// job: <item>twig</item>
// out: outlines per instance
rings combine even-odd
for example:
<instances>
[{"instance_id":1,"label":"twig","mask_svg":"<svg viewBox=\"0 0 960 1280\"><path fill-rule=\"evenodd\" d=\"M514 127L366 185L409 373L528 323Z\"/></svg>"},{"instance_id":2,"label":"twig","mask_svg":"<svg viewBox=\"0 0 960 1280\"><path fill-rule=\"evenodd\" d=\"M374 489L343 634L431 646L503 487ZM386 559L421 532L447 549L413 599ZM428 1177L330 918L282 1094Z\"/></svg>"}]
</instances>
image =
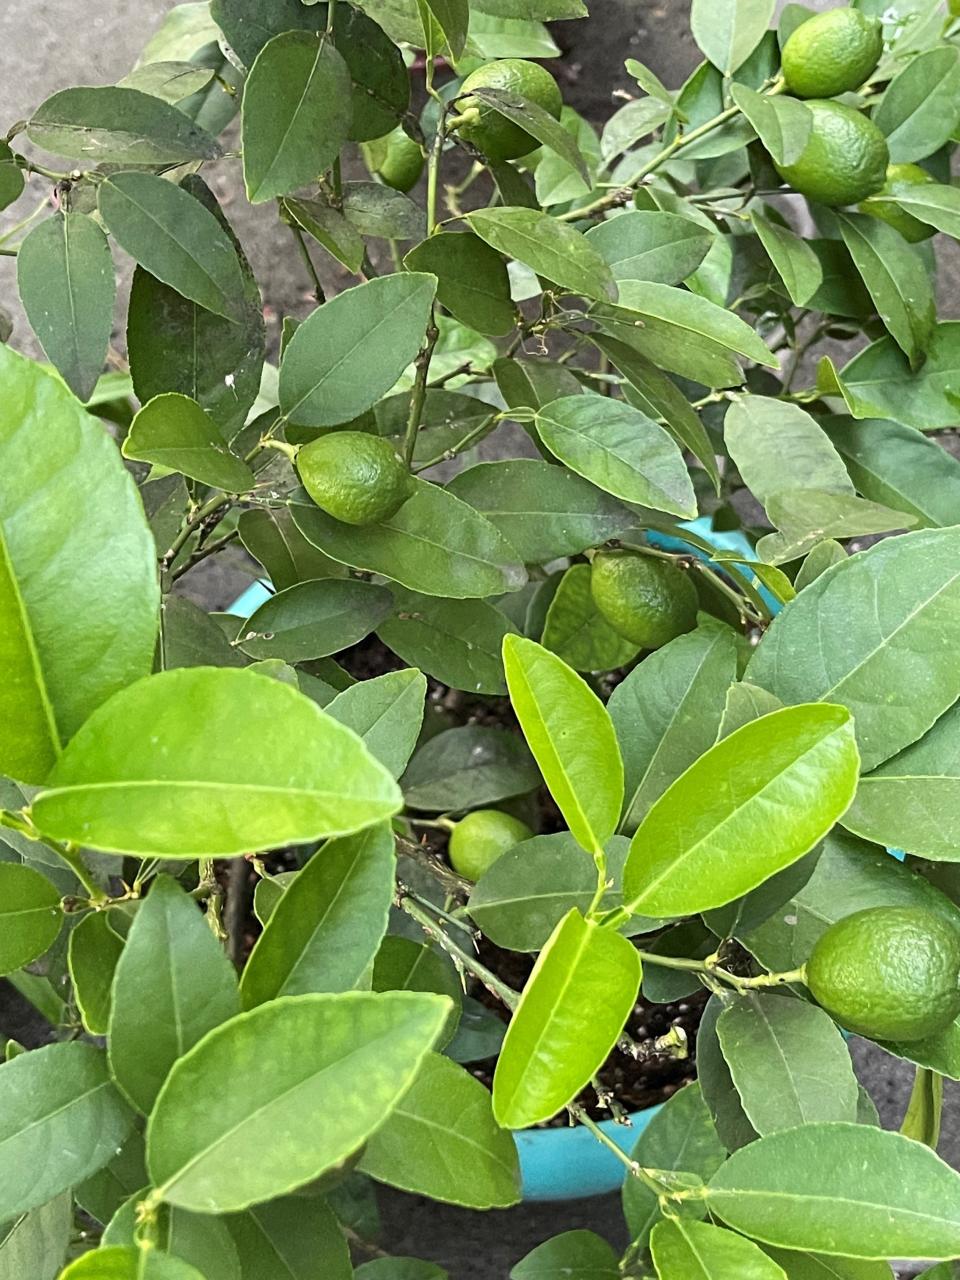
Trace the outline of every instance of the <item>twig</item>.
<instances>
[{"instance_id":1,"label":"twig","mask_svg":"<svg viewBox=\"0 0 960 1280\"><path fill-rule=\"evenodd\" d=\"M412 463L425 402L430 362L439 338L439 330L433 309L426 334L426 343L417 356L415 367L416 371L414 387L411 394L410 408L404 441L403 458L408 468L412 468Z\"/></svg>"},{"instance_id":2,"label":"twig","mask_svg":"<svg viewBox=\"0 0 960 1280\"><path fill-rule=\"evenodd\" d=\"M497 998L512 1011L516 1008L520 999L520 994L503 982L474 956L459 946L421 906L410 898L401 885L398 889L397 906L418 923L427 935L432 938L460 965L475 977Z\"/></svg>"}]
</instances>

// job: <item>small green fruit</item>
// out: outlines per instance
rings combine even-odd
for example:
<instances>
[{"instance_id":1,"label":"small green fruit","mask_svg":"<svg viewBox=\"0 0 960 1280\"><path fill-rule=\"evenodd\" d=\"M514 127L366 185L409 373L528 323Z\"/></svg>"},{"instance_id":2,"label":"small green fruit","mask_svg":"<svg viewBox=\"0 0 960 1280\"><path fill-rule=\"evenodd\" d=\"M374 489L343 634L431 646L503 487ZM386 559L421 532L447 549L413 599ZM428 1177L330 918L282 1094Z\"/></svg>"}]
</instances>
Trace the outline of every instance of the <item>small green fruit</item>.
<instances>
[{"instance_id":1,"label":"small green fruit","mask_svg":"<svg viewBox=\"0 0 960 1280\"><path fill-rule=\"evenodd\" d=\"M364 149L369 166L385 185L404 193L409 192L416 184L423 172L425 161L422 149L399 125L393 132Z\"/></svg>"},{"instance_id":2,"label":"small green fruit","mask_svg":"<svg viewBox=\"0 0 960 1280\"><path fill-rule=\"evenodd\" d=\"M818 14L802 23L787 40L782 53L782 69L789 91L802 98L830 98L859 88L876 68L883 53L883 36L880 22L853 8L839 8Z\"/></svg>"},{"instance_id":3,"label":"small green fruit","mask_svg":"<svg viewBox=\"0 0 960 1280\"><path fill-rule=\"evenodd\" d=\"M644 649L656 649L696 626L698 603L696 590L688 575L667 561L629 552L600 552L592 559L591 592L598 610L616 631Z\"/></svg>"},{"instance_id":4,"label":"small green fruit","mask_svg":"<svg viewBox=\"0 0 960 1280\"><path fill-rule=\"evenodd\" d=\"M563 103L560 91L553 77L540 64L520 59L504 59L489 63L479 68L464 80L458 100L460 119L454 128L461 138L472 145L490 161L496 163L518 158L528 154L541 144L525 130L470 94L475 90L482 88L502 90L522 97L538 105L556 119L560 119Z\"/></svg>"},{"instance_id":5,"label":"small green fruit","mask_svg":"<svg viewBox=\"0 0 960 1280\"><path fill-rule=\"evenodd\" d=\"M522 821L498 810L487 809L471 812L455 826L449 841L448 854L451 865L458 874L471 881L476 881L509 849L533 836L532 830Z\"/></svg>"},{"instance_id":6,"label":"small green fruit","mask_svg":"<svg viewBox=\"0 0 960 1280\"><path fill-rule=\"evenodd\" d=\"M890 164L887 170L887 182L875 196L859 205L860 211L885 222L894 227L909 243L918 243L933 236L936 232L935 228L923 222L910 213L886 201L896 199L898 195L909 195L918 187L935 182L933 176L918 165L910 163Z\"/></svg>"},{"instance_id":7,"label":"small green fruit","mask_svg":"<svg viewBox=\"0 0 960 1280\"><path fill-rule=\"evenodd\" d=\"M392 517L413 493L413 480L389 442L384 438L360 432L344 431L322 436L302 447L296 457L297 469L305 489L316 504L334 518L348 524L362 526L381 522Z\"/></svg>"},{"instance_id":8,"label":"small green fruit","mask_svg":"<svg viewBox=\"0 0 960 1280\"><path fill-rule=\"evenodd\" d=\"M811 133L798 159L790 165L775 165L779 173L795 190L809 199L831 207L853 205L878 192L886 182L889 153L886 138L868 116L841 103L833 101L811 101L806 104L813 117Z\"/></svg>"}]
</instances>

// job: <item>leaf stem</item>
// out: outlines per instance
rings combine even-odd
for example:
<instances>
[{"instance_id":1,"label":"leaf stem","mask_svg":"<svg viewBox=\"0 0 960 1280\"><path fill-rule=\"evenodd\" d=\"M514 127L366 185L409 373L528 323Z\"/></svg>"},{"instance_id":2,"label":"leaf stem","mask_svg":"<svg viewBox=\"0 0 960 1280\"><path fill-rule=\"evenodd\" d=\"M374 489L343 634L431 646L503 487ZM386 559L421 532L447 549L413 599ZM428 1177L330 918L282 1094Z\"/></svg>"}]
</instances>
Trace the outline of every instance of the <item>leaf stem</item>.
<instances>
[{"instance_id":1,"label":"leaf stem","mask_svg":"<svg viewBox=\"0 0 960 1280\"><path fill-rule=\"evenodd\" d=\"M109 896L97 884L81 855L78 846L70 841L62 843L42 835L29 818L29 811L18 813L6 810L0 810L0 826L22 833L30 839L43 844L54 852L69 866L88 895L92 905L98 906L109 901Z\"/></svg>"},{"instance_id":2,"label":"leaf stem","mask_svg":"<svg viewBox=\"0 0 960 1280\"><path fill-rule=\"evenodd\" d=\"M297 244L314 286L314 295L318 304L322 305L326 300L326 295L314 263L308 249L303 232L300 228L292 223L288 223L290 230Z\"/></svg>"},{"instance_id":3,"label":"leaf stem","mask_svg":"<svg viewBox=\"0 0 960 1280\"><path fill-rule=\"evenodd\" d=\"M567 1108L568 1114L578 1123L584 1127L624 1165L630 1175L636 1177L656 1195L658 1200L670 1194L670 1189L656 1179L652 1172L644 1168L631 1158L613 1139L609 1137L591 1117L582 1105L572 1102Z\"/></svg>"}]
</instances>

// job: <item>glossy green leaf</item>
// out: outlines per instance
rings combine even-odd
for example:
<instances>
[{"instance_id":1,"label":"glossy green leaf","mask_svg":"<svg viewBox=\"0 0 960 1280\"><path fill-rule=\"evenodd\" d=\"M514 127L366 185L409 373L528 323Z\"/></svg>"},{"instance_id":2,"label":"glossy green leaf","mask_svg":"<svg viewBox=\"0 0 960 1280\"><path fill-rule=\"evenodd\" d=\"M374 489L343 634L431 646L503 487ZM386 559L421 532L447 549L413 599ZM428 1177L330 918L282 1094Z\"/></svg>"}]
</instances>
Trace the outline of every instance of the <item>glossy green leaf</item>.
<instances>
[{"instance_id":1,"label":"glossy green leaf","mask_svg":"<svg viewBox=\"0 0 960 1280\"><path fill-rule=\"evenodd\" d=\"M105 1056L91 1045L77 1042L51 1045L22 1054L0 1066L0 1217L5 1221L44 1204L107 1164L131 1129L132 1114L109 1079ZM30 1178L24 1179L24 1169L30 1169Z\"/></svg>"},{"instance_id":2,"label":"glossy green leaf","mask_svg":"<svg viewBox=\"0 0 960 1280\"><path fill-rule=\"evenodd\" d=\"M356 684L338 694L325 708L327 714L356 733L370 752L396 779L402 774L416 745L422 725L427 687L426 677L419 671L408 669L385 674Z\"/></svg>"},{"instance_id":3,"label":"glossy green leaf","mask_svg":"<svg viewBox=\"0 0 960 1280\"><path fill-rule=\"evenodd\" d=\"M500 800L534 790L541 782L537 767L519 736L501 729L469 724L445 731L427 740L415 754L401 781L406 801L410 807L430 811L453 811L493 804Z\"/></svg>"},{"instance_id":4,"label":"glossy green leaf","mask_svg":"<svg viewBox=\"0 0 960 1280\"><path fill-rule=\"evenodd\" d=\"M74 1194L77 1204L95 1220L106 1225L126 1200L139 1191L148 1182L144 1161L145 1150L142 1136L138 1129L133 1129L121 1149L109 1163L74 1189Z\"/></svg>"},{"instance_id":5,"label":"glossy green leaf","mask_svg":"<svg viewBox=\"0 0 960 1280\"><path fill-rule=\"evenodd\" d=\"M937 324L930 341L926 360L919 371L912 373L906 359L891 338L879 339L854 357L842 370L843 391L851 413L860 418L889 417L920 430L935 430L955 424L958 414L955 391L960 363L960 321Z\"/></svg>"},{"instance_id":6,"label":"glossy green leaf","mask_svg":"<svg viewBox=\"0 0 960 1280\"><path fill-rule=\"evenodd\" d=\"M891 1257L936 1259L960 1254L960 1177L923 1144L867 1125L823 1122L772 1134L735 1153L711 1180L707 1190L707 1207L731 1227L766 1243L827 1254L874 1259Z\"/></svg>"},{"instance_id":7,"label":"glossy green leaf","mask_svg":"<svg viewBox=\"0 0 960 1280\"><path fill-rule=\"evenodd\" d=\"M311 426L330 426L350 421L376 403L392 386L422 346L436 289L436 277L421 273L402 273L378 278L344 292L319 308L298 328L285 353L280 372L280 404L285 416L293 422ZM374 347L378 356L374 366L369 365L368 354Z\"/></svg>"},{"instance_id":8,"label":"glossy green leaf","mask_svg":"<svg viewBox=\"0 0 960 1280\"><path fill-rule=\"evenodd\" d=\"M216 140L175 107L155 97L135 89L105 86L70 88L57 92L37 109L27 123L25 132L32 142L45 150L86 164L137 165L161 166L216 159L222 154Z\"/></svg>"},{"instance_id":9,"label":"glossy green leaf","mask_svg":"<svg viewBox=\"0 0 960 1280\"><path fill-rule=\"evenodd\" d=\"M181 473L202 483L233 493L243 493L254 487L254 474L230 449L214 420L196 401L178 393L166 393L151 400L137 412L123 445L123 455L131 459L151 462Z\"/></svg>"},{"instance_id":10,"label":"glossy green leaf","mask_svg":"<svg viewBox=\"0 0 960 1280\"><path fill-rule=\"evenodd\" d=\"M387 1121L369 1141L361 1161L361 1169L380 1181L432 1199L476 1209L506 1207L519 1201L519 1167L514 1137L497 1126L492 1114L490 1094L482 1084L451 1059L431 1053L422 1066L413 1085Z\"/></svg>"},{"instance_id":11,"label":"glossy green leaf","mask_svg":"<svg viewBox=\"0 0 960 1280\"><path fill-rule=\"evenodd\" d=\"M276 591L282 591L301 582L327 577L346 576L346 567L327 557L305 539L295 525L289 507L255 508L242 511L238 521L238 532L243 546L263 567Z\"/></svg>"},{"instance_id":12,"label":"glossy green leaf","mask_svg":"<svg viewBox=\"0 0 960 1280\"><path fill-rule=\"evenodd\" d=\"M538 959L510 1023L496 1068L493 1087L494 1113L498 1122L506 1128L524 1128L548 1119L570 1102L585 1086L613 1048L636 1001L641 974L640 959L633 945L617 933L588 922L574 909L559 924Z\"/></svg>"},{"instance_id":13,"label":"glossy green leaf","mask_svg":"<svg viewBox=\"0 0 960 1280\"><path fill-rule=\"evenodd\" d=\"M456 475L446 488L492 521L526 564L540 564L575 554L626 532L637 524L635 515L606 493L565 468L532 458L480 463Z\"/></svg>"},{"instance_id":14,"label":"glossy green leaf","mask_svg":"<svg viewBox=\"0 0 960 1280\"><path fill-rule=\"evenodd\" d=\"M671 285L679 284L698 268L716 237L697 223L674 214L657 211L633 210L596 225L587 234L587 240L600 253L611 269L616 280L645 280Z\"/></svg>"},{"instance_id":15,"label":"glossy green leaf","mask_svg":"<svg viewBox=\"0 0 960 1280\"><path fill-rule=\"evenodd\" d=\"M348 648L365 638L394 610L393 596L386 587L365 581L327 577L294 585L272 596L240 627L237 639L241 649L255 659L278 658L293 663L321 658Z\"/></svg>"},{"instance_id":16,"label":"glossy green leaf","mask_svg":"<svg viewBox=\"0 0 960 1280\"><path fill-rule=\"evenodd\" d=\"M374 958L386 929L394 888L394 841L389 827L383 824L329 843L316 852L284 892L254 948L241 977L241 994L244 1007L249 1009L280 996L345 991L357 987Z\"/></svg>"},{"instance_id":17,"label":"glossy green leaf","mask_svg":"<svg viewBox=\"0 0 960 1280\"><path fill-rule=\"evenodd\" d=\"M14 159L14 154L6 141L0 143L0 209L4 209L15 202L23 192L25 184L23 172Z\"/></svg>"},{"instance_id":18,"label":"glossy green leaf","mask_svg":"<svg viewBox=\"0 0 960 1280\"><path fill-rule=\"evenodd\" d=\"M379 524L361 527L342 524L313 505L291 504L291 511L298 528L309 541L334 560L387 577L416 592L448 598L483 598L520 589L527 576L513 548L489 520L442 487L417 479L412 495L393 517Z\"/></svg>"},{"instance_id":19,"label":"glossy green leaf","mask_svg":"<svg viewBox=\"0 0 960 1280\"><path fill-rule=\"evenodd\" d=\"M620 829L631 836L652 805L666 788L714 744L724 711L726 692L736 675L735 634L725 626L709 623L653 652L618 685L607 704L624 760L626 797Z\"/></svg>"},{"instance_id":20,"label":"glossy green leaf","mask_svg":"<svg viewBox=\"0 0 960 1280\"><path fill-rule=\"evenodd\" d=\"M410 991L417 992L431 992L448 998L448 1014L435 1047L439 1051L452 1039L459 1023L463 994L462 980L457 969L448 955L435 946L403 936L389 935L383 939L373 965L371 977L372 989L376 992Z\"/></svg>"},{"instance_id":21,"label":"glossy green leaf","mask_svg":"<svg viewBox=\"0 0 960 1280\"><path fill-rule=\"evenodd\" d=\"M482 600L452 600L397 591L395 615L379 626L378 637L403 659L447 686L471 693L502 695L507 692L501 653L503 638L517 630L504 613L494 605Z\"/></svg>"},{"instance_id":22,"label":"glossy green leaf","mask_svg":"<svg viewBox=\"0 0 960 1280\"><path fill-rule=\"evenodd\" d=\"M912 527L917 521L914 516L847 494L806 489L794 489L774 494L766 500L768 518L778 527L778 532L761 538L757 545L757 554L770 564L777 565L795 560L809 551L825 538L834 539L857 537Z\"/></svg>"},{"instance_id":23,"label":"glossy green leaf","mask_svg":"<svg viewBox=\"0 0 960 1280\"><path fill-rule=\"evenodd\" d=\"M697 1073L702 1095L711 1116L719 1138L726 1150L732 1152L755 1140L757 1136L746 1115L720 1047L716 1026L724 1005L718 996L711 996L703 1012L697 1034ZM695 1213L703 1214L705 1210L703 1203L693 1206Z\"/></svg>"},{"instance_id":24,"label":"glossy green leaf","mask_svg":"<svg viewBox=\"0 0 960 1280\"><path fill-rule=\"evenodd\" d=\"M576 840L591 854L598 856L618 825L623 799L623 768L612 722L605 707L585 682L560 659L530 639L508 636L503 643L504 662L511 702L525 736L552 795Z\"/></svg>"},{"instance_id":25,"label":"glossy green leaf","mask_svg":"<svg viewBox=\"0 0 960 1280\"><path fill-rule=\"evenodd\" d=\"M238 1016L209 1034L174 1066L156 1102L147 1131L148 1166L159 1195L166 1202L204 1212L232 1212L288 1192L314 1179L356 1150L386 1119L410 1085L445 1020L449 1005L447 999L423 993L398 992L383 994L306 995L275 1000ZM245 1075L248 1087L233 1095L225 1094L220 1085L239 1071ZM208 1107L209 1090L218 1091L218 1107ZM354 1099L349 1109L340 1105L346 1089ZM364 1089L359 1094L352 1086L362 1076Z\"/></svg>"},{"instance_id":26,"label":"glossy green leaf","mask_svg":"<svg viewBox=\"0 0 960 1280\"><path fill-rule=\"evenodd\" d=\"M216 314L238 323L245 313L244 283L235 246L213 213L187 191L154 174L130 171L114 174L104 179L98 187L98 210L111 235L145 270L183 296Z\"/></svg>"},{"instance_id":27,"label":"glossy green leaf","mask_svg":"<svg viewBox=\"0 0 960 1280\"><path fill-rule=\"evenodd\" d=\"M69 945L69 968L74 997L85 1028L93 1035L106 1035L109 1024L111 1001L111 987L115 971L124 946L122 939L111 926L109 914L105 912L92 912L85 916L71 931Z\"/></svg>"},{"instance_id":28,"label":"glossy green leaf","mask_svg":"<svg viewBox=\"0 0 960 1280\"><path fill-rule=\"evenodd\" d=\"M243 1280L259 1280L268 1276L272 1280L352 1280L353 1274L348 1246L336 1217L324 1198L291 1196L252 1206L243 1213L227 1217L226 1222L241 1257Z\"/></svg>"},{"instance_id":29,"label":"glossy green leaf","mask_svg":"<svg viewBox=\"0 0 960 1280\"><path fill-rule=\"evenodd\" d=\"M634 836L624 878L624 895L633 910L666 917L692 914L733 900L799 859L819 841L847 809L856 790L859 762L851 716L840 706L813 704L777 711L748 724L717 744L685 771L652 806Z\"/></svg>"},{"instance_id":30,"label":"glossy green leaf","mask_svg":"<svg viewBox=\"0 0 960 1280\"><path fill-rule=\"evenodd\" d=\"M717 1032L722 1050L749 1121L759 1135L818 1121L856 1121L858 1090L848 1048L828 1014L810 1003L756 991L729 1004L717 1021Z\"/></svg>"},{"instance_id":31,"label":"glossy green leaf","mask_svg":"<svg viewBox=\"0 0 960 1280\"><path fill-rule=\"evenodd\" d=\"M112 330L116 283L108 242L99 226L84 214L68 213L46 220L34 228L21 244L17 257L17 279L20 296L31 324L47 356L79 399L88 400L102 371Z\"/></svg>"},{"instance_id":32,"label":"glossy green leaf","mask_svg":"<svg viewBox=\"0 0 960 1280\"><path fill-rule=\"evenodd\" d=\"M46 877L32 867L14 862L0 862L0 973L6 974L18 969L42 955L56 941L63 919L59 891Z\"/></svg>"},{"instance_id":33,"label":"glossy green leaf","mask_svg":"<svg viewBox=\"0 0 960 1280\"><path fill-rule=\"evenodd\" d=\"M781 165L793 164L799 157L807 144L813 124L813 115L802 102L790 96L775 96L759 93L743 84L733 84L730 95L754 128L773 159Z\"/></svg>"},{"instance_id":34,"label":"glossy green leaf","mask_svg":"<svg viewBox=\"0 0 960 1280\"><path fill-rule=\"evenodd\" d=\"M816 700L844 703L853 713L864 770L869 771L920 737L960 694L960 679L950 658L955 634L960 644L960 575L956 562L960 529L921 531L883 542L828 569L785 608L763 640L747 668L746 679L771 691L786 703Z\"/></svg>"},{"instance_id":35,"label":"glossy green leaf","mask_svg":"<svg viewBox=\"0 0 960 1280\"><path fill-rule=\"evenodd\" d=\"M286 32L298 30L316 34L324 30L326 25L324 7L319 5L305 6L298 0L275 0L266 8L256 0L211 0L209 8L210 17L219 28L237 57L245 67L252 68L259 53L272 38Z\"/></svg>"},{"instance_id":36,"label":"glossy green leaf","mask_svg":"<svg viewBox=\"0 0 960 1280\"><path fill-rule=\"evenodd\" d=\"M517 310L511 299L510 280L502 256L476 235L444 232L429 237L407 253L403 263L409 270L434 274L438 278L437 298L456 318L487 335L502 335L510 332L517 321Z\"/></svg>"},{"instance_id":37,"label":"glossy green leaf","mask_svg":"<svg viewBox=\"0 0 960 1280\"><path fill-rule=\"evenodd\" d=\"M81 1256L62 1273L60 1280L206 1280L192 1265L169 1254L153 1251L146 1260L138 1248L114 1246L94 1250Z\"/></svg>"},{"instance_id":38,"label":"glossy green leaf","mask_svg":"<svg viewBox=\"0 0 960 1280\"><path fill-rule=\"evenodd\" d=\"M698 46L716 67L726 75L731 75L746 61L764 35L774 15L774 0L694 0L690 17L691 29Z\"/></svg>"},{"instance_id":39,"label":"glossy green leaf","mask_svg":"<svg viewBox=\"0 0 960 1280\"><path fill-rule=\"evenodd\" d=\"M590 587L591 571L589 564L575 564L565 572L549 606L541 641L543 645L576 671L585 672L610 671L625 666L639 654L640 647L625 638L611 626L595 605Z\"/></svg>"},{"instance_id":40,"label":"glossy green leaf","mask_svg":"<svg viewBox=\"0 0 960 1280\"><path fill-rule=\"evenodd\" d=\"M755 212L751 216L751 222L784 285L791 300L796 306L806 306L822 284L823 272L819 258L806 241L779 222Z\"/></svg>"},{"instance_id":41,"label":"glossy green leaf","mask_svg":"<svg viewBox=\"0 0 960 1280\"><path fill-rule=\"evenodd\" d=\"M536 415L536 428L546 448L574 471L615 497L685 518L693 518L697 511L696 497L681 452L667 431L630 405L604 397L588 395L564 397L542 408Z\"/></svg>"},{"instance_id":42,"label":"glossy green leaf","mask_svg":"<svg viewBox=\"0 0 960 1280\"><path fill-rule=\"evenodd\" d=\"M526 132L578 174L584 186L590 181L590 174L585 160L572 134L556 119L538 103L507 90L488 87L477 87L471 96Z\"/></svg>"},{"instance_id":43,"label":"glossy green leaf","mask_svg":"<svg viewBox=\"0 0 960 1280\"><path fill-rule=\"evenodd\" d=\"M913 162L931 155L950 139L960 119L957 95L960 90L960 51L950 45L929 49L906 61L889 85L874 114L874 121L886 136L892 163Z\"/></svg>"},{"instance_id":44,"label":"glossy green leaf","mask_svg":"<svg viewBox=\"0 0 960 1280\"><path fill-rule=\"evenodd\" d=\"M694 1082L677 1091L650 1120L631 1152L631 1157L642 1166L677 1172L686 1172L707 1180L723 1163L727 1154L718 1136L698 1083ZM623 1189L623 1210L631 1238L645 1244L654 1225L661 1217L657 1197L639 1178L627 1177Z\"/></svg>"},{"instance_id":45,"label":"glossy green leaf","mask_svg":"<svg viewBox=\"0 0 960 1280\"><path fill-rule=\"evenodd\" d=\"M0 770L23 781L40 783L53 764L63 739L69 738L97 706L117 690L151 669L159 601L154 546L138 496L112 441L59 380L5 346L0 346L0 373L6 393L6 410L0 429L0 470L5 478L0 501L0 641L5 673L0 700L0 719L19 728L0 745Z\"/></svg>"},{"instance_id":46,"label":"glossy green leaf","mask_svg":"<svg viewBox=\"0 0 960 1280\"><path fill-rule=\"evenodd\" d=\"M54 1280L59 1274L70 1240L73 1225L72 1198L69 1193L65 1193L24 1215L0 1230L0 1280Z\"/></svg>"},{"instance_id":47,"label":"glossy green leaf","mask_svg":"<svg viewBox=\"0 0 960 1280\"><path fill-rule=\"evenodd\" d=\"M865 204L865 208L873 208L879 211L901 209L923 222L956 238L960 237L960 189L950 186L931 182L920 184L899 192L895 197L878 195L870 198Z\"/></svg>"},{"instance_id":48,"label":"glossy green leaf","mask_svg":"<svg viewBox=\"0 0 960 1280\"><path fill-rule=\"evenodd\" d=\"M780 1266L751 1241L721 1227L707 1223L680 1219L673 1219L657 1223L651 1235L651 1252L658 1276L665 1280L682 1275L690 1280L722 1280L726 1277L736 1275L739 1280L787 1280L786 1274Z\"/></svg>"},{"instance_id":49,"label":"glossy green leaf","mask_svg":"<svg viewBox=\"0 0 960 1280\"><path fill-rule=\"evenodd\" d=\"M192 667L149 677L117 695L87 722L65 751L32 808L34 822L43 833L110 851L178 857L226 856L351 832L388 818L400 805L395 783L352 733L330 719L296 689L247 671ZM139 731L144 723L153 727L149 737Z\"/></svg>"},{"instance_id":50,"label":"glossy green leaf","mask_svg":"<svg viewBox=\"0 0 960 1280\"><path fill-rule=\"evenodd\" d=\"M853 494L854 487L841 458L820 425L801 407L762 396L747 395L734 399L724 419L724 442L744 482L758 500L765 505L773 495L800 487L821 491Z\"/></svg>"},{"instance_id":51,"label":"glossy green leaf","mask_svg":"<svg viewBox=\"0 0 960 1280\"><path fill-rule=\"evenodd\" d=\"M881 220L862 214L847 213L839 216L841 234L884 325L915 368L923 362L936 322L936 303L925 263L914 248L906 242L897 230Z\"/></svg>"},{"instance_id":52,"label":"glossy green leaf","mask_svg":"<svg viewBox=\"0 0 960 1280\"><path fill-rule=\"evenodd\" d=\"M254 204L287 194L316 180L332 164L350 133L352 119L351 76L342 56L327 39L303 31L288 31L273 38L259 53L245 85L243 103L243 146L244 176L248 198Z\"/></svg>"},{"instance_id":53,"label":"glossy green leaf","mask_svg":"<svg viewBox=\"0 0 960 1280\"><path fill-rule=\"evenodd\" d=\"M540 1245L513 1267L510 1273L510 1280L565 1280L568 1276L574 1280L617 1280L620 1274L617 1256L607 1241L590 1231L581 1229L564 1232Z\"/></svg>"},{"instance_id":54,"label":"glossy green leaf","mask_svg":"<svg viewBox=\"0 0 960 1280\"><path fill-rule=\"evenodd\" d=\"M178 1263L190 1264L206 1280L241 1280L241 1265L236 1246L223 1220L206 1215L195 1214L179 1208L163 1205L157 1214L154 1233L155 1246L161 1256L172 1255ZM101 1247L135 1248L137 1244L138 1225L137 1218L138 1203L146 1197L146 1191L141 1190L124 1203L111 1220L101 1238Z\"/></svg>"},{"instance_id":55,"label":"glossy green leaf","mask_svg":"<svg viewBox=\"0 0 960 1280\"><path fill-rule=\"evenodd\" d=\"M611 271L600 254L583 235L572 227L537 211L521 208L499 208L473 211L467 219L472 230L495 249L524 264L562 289L591 298L603 299L616 296L616 287Z\"/></svg>"}]
</instances>

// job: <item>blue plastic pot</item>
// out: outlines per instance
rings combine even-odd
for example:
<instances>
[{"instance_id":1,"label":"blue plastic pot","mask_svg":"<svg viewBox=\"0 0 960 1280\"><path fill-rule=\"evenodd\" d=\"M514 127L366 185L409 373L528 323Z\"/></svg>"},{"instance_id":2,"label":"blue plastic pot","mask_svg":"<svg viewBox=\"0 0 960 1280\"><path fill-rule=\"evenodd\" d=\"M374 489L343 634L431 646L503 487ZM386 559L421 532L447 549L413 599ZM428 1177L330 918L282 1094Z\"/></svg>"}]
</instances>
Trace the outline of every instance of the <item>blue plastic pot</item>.
<instances>
[{"instance_id":1,"label":"blue plastic pot","mask_svg":"<svg viewBox=\"0 0 960 1280\"><path fill-rule=\"evenodd\" d=\"M524 1201L555 1201L581 1198L610 1193L621 1189L626 1173L625 1166L583 1126L521 1130L514 1134L519 1156ZM629 1154L639 1137L662 1106L657 1105L630 1115L631 1126L627 1127L610 1120L600 1122L599 1128L615 1141L620 1148Z\"/></svg>"}]
</instances>

